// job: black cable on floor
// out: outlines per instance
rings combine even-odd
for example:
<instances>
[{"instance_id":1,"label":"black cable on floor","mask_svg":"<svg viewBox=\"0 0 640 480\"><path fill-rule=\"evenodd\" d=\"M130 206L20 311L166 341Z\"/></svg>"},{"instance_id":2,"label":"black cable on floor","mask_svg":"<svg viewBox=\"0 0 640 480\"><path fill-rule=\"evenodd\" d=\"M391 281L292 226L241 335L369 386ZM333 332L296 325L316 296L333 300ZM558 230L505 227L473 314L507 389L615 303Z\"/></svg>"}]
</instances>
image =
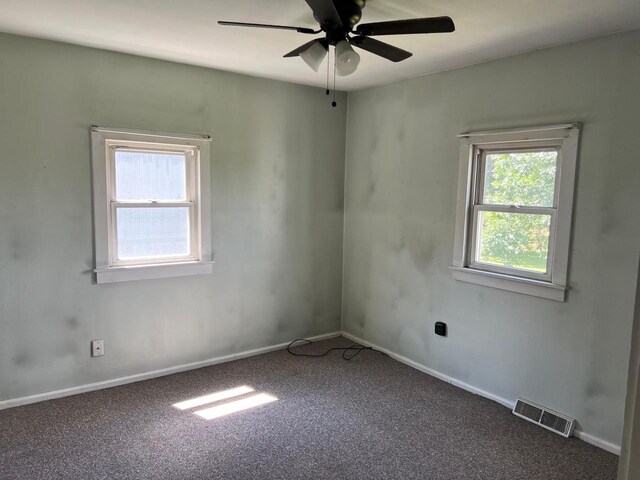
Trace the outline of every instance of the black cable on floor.
<instances>
[{"instance_id":1,"label":"black cable on floor","mask_svg":"<svg viewBox=\"0 0 640 480\"><path fill-rule=\"evenodd\" d=\"M343 351L342 355L343 359L348 361L352 359L364 350L368 350L383 353L368 346L355 345L348 347L336 347L330 348L323 353L319 354L315 354L297 353L292 350L293 345L299 342L307 342L303 345L308 345L314 343L310 340L306 339L296 339L287 346L287 352L292 355L297 356L318 358L319 357L323 357L334 351ZM347 353L351 351L356 351L351 356ZM302 346L301 344L296 346Z\"/></svg>"}]
</instances>

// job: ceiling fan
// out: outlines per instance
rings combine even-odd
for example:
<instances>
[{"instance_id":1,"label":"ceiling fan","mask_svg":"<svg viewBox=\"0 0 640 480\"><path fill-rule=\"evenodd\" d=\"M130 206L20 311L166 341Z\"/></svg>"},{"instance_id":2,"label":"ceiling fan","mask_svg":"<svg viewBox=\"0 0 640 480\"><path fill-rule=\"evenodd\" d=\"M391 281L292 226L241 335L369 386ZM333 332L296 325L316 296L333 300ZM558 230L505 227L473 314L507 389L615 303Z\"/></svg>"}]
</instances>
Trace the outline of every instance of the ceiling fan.
<instances>
[{"instance_id":1,"label":"ceiling fan","mask_svg":"<svg viewBox=\"0 0 640 480\"><path fill-rule=\"evenodd\" d=\"M279 25L222 21L218 21L220 25L288 30L314 35L324 32L324 38L315 38L283 56L292 57L300 56L314 71L318 70L331 45L335 47L335 73L342 76L350 75L356 70L361 57L353 50L352 45L359 48L387 59L393 62L400 62L412 56L410 52L372 38L374 36L454 32L455 28L453 20L446 16L380 22L357 25L361 19L366 0L305 0L311 9L320 28L316 30L310 28Z\"/></svg>"}]
</instances>

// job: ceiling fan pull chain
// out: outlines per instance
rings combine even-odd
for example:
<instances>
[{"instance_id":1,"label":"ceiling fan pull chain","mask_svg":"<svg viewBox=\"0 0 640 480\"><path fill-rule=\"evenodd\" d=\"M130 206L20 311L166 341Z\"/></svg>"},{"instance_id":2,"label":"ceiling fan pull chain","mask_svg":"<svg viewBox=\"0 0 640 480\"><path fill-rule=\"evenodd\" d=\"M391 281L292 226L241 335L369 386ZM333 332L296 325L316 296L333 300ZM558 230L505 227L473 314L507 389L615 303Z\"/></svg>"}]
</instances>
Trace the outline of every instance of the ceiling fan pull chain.
<instances>
[{"instance_id":1,"label":"ceiling fan pull chain","mask_svg":"<svg viewBox=\"0 0 640 480\"><path fill-rule=\"evenodd\" d=\"M336 72L337 60L337 56L334 48L334 59L333 80L333 96L332 107L336 107L337 106L336 97Z\"/></svg>"},{"instance_id":2,"label":"ceiling fan pull chain","mask_svg":"<svg viewBox=\"0 0 640 480\"><path fill-rule=\"evenodd\" d=\"M330 94L329 84L330 72L330 56L331 52L329 47L327 47L327 68L326 87L326 95Z\"/></svg>"}]
</instances>

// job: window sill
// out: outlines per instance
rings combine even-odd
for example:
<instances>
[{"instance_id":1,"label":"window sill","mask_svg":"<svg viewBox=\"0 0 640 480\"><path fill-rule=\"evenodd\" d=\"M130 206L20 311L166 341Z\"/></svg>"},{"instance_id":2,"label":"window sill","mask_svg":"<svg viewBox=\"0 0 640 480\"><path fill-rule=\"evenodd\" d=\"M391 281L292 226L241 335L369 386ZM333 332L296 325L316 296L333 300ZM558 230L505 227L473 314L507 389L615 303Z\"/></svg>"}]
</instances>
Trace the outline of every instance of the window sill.
<instances>
[{"instance_id":1,"label":"window sill","mask_svg":"<svg viewBox=\"0 0 640 480\"><path fill-rule=\"evenodd\" d=\"M189 262L169 264L148 265L104 268L98 268L94 270L96 277L96 283L101 284L128 281L153 279L206 274L212 273L213 261L199 261L197 262Z\"/></svg>"},{"instance_id":2,"label":"window sill","mask_svg":"<svg viewBox=\"0 0 640 480\"><path fill-rule=\"evenodd\" d=\"M523 278L502 274L477 270L466 267L461 267L451 266L453 278L457 280L491 287L523 294L535 296L561 302L565 302L565 293L568 287L537 280Z\"/></svg>"}]
</instances>

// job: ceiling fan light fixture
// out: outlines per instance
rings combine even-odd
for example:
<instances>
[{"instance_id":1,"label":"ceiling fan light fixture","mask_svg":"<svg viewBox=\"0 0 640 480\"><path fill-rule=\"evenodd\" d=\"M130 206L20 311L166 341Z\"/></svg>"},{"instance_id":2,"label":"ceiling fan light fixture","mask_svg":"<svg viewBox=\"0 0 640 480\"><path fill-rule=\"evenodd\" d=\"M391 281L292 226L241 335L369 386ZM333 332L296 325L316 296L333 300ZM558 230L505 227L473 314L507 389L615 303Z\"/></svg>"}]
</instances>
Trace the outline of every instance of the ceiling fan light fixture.
<instances>
[{"instance_id":1,"label":"ceiling fan light fixture","mask_svg":"<svg viewBox=\"0 0 640 480\"><path fill-rule=\"evenodd\" d=\"M343 40L336 44L335 48L336 62L336 73L340 76L346 76L355 72L360 61L360 55L354 51L347 41Z\"/></svg>"},{"instance_id":2,"label":"ceiling fan light fixture","mask_svg":"<svg viewBox=\"0 0 640 480\"><path fill-rule=\"evenodd\" d=\"M300 53L299 56L304 60L306 64L316 72L320 69L319 68L327 53L327 48L319 42L316 42L310 47L306 50Z\"/></svg>"}]
</instances>

